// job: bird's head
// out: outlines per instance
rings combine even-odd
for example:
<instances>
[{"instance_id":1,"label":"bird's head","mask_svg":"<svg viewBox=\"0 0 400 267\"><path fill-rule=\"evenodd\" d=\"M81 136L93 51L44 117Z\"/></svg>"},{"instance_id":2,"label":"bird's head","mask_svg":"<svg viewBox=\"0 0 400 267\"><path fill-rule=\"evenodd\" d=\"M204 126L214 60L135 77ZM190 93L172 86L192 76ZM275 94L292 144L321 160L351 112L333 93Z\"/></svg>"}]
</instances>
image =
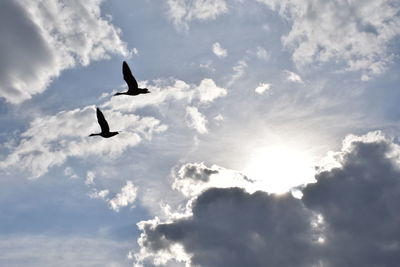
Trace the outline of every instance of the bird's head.
<instances>
[{"instance_id":1,"label":"bird's head","mask_svg":"<svg viewBox=\"0 0 400 267\"><path fill-rule=\"evenodd\" d=\"M142 88L144 89L144 93L148 94L146 93L152 93L146 88Z\"/></svg>"}]
</instances>

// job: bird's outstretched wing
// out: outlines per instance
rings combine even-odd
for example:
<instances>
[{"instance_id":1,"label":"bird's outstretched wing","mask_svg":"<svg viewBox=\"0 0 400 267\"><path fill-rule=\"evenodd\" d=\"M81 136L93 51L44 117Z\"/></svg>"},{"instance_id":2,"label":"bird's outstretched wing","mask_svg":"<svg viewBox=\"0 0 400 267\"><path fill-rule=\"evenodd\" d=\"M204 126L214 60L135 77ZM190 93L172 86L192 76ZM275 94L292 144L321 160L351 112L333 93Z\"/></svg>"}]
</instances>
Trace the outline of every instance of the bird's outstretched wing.
<instances>
[{"instance_id":1,"label":"bird's outstretched wing","mask_svg":"<svg viewBox=\"0 0 400 267\"><path fill-rule=\"evenodd\" d=\"M132 74L132 73L127 63L124 60L123 65L123 77L127 84L129 89L127 90L130 91L134 91L138 89L138 84L136 80Z\"/></svg>"},{"instance_id":2,"label":"bird's outstretched wing","mask_svg":"<svg viewBox=\"0 0 400 267\"><path fill-rule=\"evenodd\" d=\"M99 108L97 108L97 116L98 122L101 128L101 131L104 132L109 132L109 126L103 114Z\"/></svg>"}]
</instances>

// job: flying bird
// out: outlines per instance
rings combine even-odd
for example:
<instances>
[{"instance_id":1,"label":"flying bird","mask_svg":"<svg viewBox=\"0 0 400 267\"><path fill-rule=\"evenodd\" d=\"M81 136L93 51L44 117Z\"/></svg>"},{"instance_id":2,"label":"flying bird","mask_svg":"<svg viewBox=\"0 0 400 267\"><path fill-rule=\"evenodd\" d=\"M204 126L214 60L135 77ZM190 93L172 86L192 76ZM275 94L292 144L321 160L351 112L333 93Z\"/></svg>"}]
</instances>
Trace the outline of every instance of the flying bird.
<instances>
[{"instance_id":1,"label":"flying bird","mask_svg":"<svg viewBox=\"0 0 400 267\"><path fill-rule=\"evenodd\" d=\"M105 138L109 138L118 134L118 132L110 132L109 126L103 114L99 108L97 108L97 119L101 129L101 133L90 134L89 136L94 136L99 135Z\"/></svg>"},{"instance_id":2,"label":"flying bird","mask_svg":"<svg viewBox=\"0 0 400 267\"><path fill-rule=\"evenodd\" d=\"M132 73L127 63L124 60L122 69L123 73L123 77L128 86L128 90L127 92L117 93L113 96L122 95L131 95L133 96L141 94L146 94L151 92L146 88L139 88L136 80L132 74Z\"/></svg>"}]
</instances>

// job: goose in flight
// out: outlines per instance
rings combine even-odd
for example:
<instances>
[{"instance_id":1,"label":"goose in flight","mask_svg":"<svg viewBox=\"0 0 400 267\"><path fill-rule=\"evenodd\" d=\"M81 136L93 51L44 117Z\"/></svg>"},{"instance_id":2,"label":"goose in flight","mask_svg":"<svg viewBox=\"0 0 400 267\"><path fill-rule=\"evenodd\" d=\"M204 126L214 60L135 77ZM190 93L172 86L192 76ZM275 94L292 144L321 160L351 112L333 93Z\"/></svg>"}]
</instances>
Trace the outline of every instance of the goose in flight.
<instances>
[{"instance_id":1,"label":"goose in flight","mask_svg":"<svg viewBox=\"0 0 400 267\"><path fill-rule=\"evenodd\" d=\"M109 138L118 134L118 132L110 132L108 123L107 122L103 114L99 108L97 108L97 119L101 129L101 133L90 134L89 136L94 136L98 135L103 137L105 138Z\"/></svg>"},{"instance_id":2,"label":"goose in flight","mask_svg":"<svg viewBox=\"0 0 400 267\"><path fill-rule=\"evenodd\" d=\"M138 84L131 71L127 63L124 60L122 69L123 71L123 77L128 86L128 90L127 92L117 93L113 96L120 95L130 95L134 96L136 95L150 93L150 91L146 88L138 88Z\"/></svg>"}]
</instances>

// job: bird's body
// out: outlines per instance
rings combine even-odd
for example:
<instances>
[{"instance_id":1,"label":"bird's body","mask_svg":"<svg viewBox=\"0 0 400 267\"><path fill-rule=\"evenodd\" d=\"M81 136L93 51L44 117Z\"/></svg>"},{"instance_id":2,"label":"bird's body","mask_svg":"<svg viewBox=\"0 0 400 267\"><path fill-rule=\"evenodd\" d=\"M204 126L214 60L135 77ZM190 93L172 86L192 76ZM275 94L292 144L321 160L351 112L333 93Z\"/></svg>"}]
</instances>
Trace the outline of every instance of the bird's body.
<instances>
[{"instance_id":1,"label":"bird's body","mask_svg":"<svg viewBox=\"0 0 400 267\"><path fill-rule=\"evenodd\" d=\"M141 94L146 94L151 92L146 88L139 88L136 80L132 74L132 73L127 63L124 60L122 69L123 73L123 77L128 86L128 91L126 92L120 92L115 94L114 96L121 95L129 95L133 96Z\"/></svg>"},{"instance_id":2,"label":"bird's body","mask_svg":"<svg viewBox=\"0 0 400 267\"><path fill-rule=\"evenodd\" d=\"M120 133L118 132L110 132L108 123L106 121L104 116L99 108L97 108L97 116L98 122L101 128L101 132L99 133L91 134L88 136L94 136L98 135L103 137L104 138L109 138L118 134Z\"/></svg>"}]
</instances>

